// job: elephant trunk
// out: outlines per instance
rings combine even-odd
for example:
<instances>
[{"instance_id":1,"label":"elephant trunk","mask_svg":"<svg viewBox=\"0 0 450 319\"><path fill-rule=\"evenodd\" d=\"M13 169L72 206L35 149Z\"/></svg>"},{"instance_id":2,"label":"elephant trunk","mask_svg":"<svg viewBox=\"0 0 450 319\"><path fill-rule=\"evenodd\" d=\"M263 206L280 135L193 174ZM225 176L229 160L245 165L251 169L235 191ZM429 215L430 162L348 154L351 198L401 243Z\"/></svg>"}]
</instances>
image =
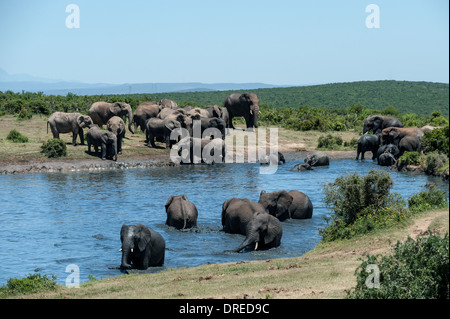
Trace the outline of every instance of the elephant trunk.
<instances>
[{"instance_id":1,"label":"elephant trunk","mask_svg":"<svg viewBox=\"0 0 450 319\"><path fill-rule=\"evenodd\" d=\"M370 126L369 128L368 124L365 123L363 127L363 134L369 133L367 132L370 130Z\"/></svg>"},{"instance_id":2,"label":"elephant trunk","mask_svg":"<svg viewBox=\"0 0 450 319\"><path fill-rule=\"evenodd\" d=\"M258 128L258 123L257 125L258 120L258 116L259 110L256 106L253 116L253 121L252 119L253 125L256 128Z\"/></svg>"},{"instance_id":3,"label":"elephant trunk","mask_svg":"<svg viewBox=\"0 0 450 319\"><path fill-rule=\"evenodd\" d=\"M132 112L131 107L127 110L128 124L128 128L131 133L134 134L134 130L133 132L131 125L132 127L132 121L133 117L132 116Z\"/></svg>"},{"instance_id":4,"label":"elephant trunk","mask_svg":"<svg viewBox=\"0 0 450 319\"><path fill-rule=\"evenodd\" d=\"M257 250L258 246L259 238L260 237L254 234L252 235L247 235L246 239L245 239L239 247L234 250L234 252L239 252L249 246L253 244L255 244L255 246L254 250Z\"/></svg>"},{"instance_id":5,"label":"elephant trunk","mask_svg":"<svg viewBox=\"0 0 450 319\"><path fill-rule=\"evenodd\" d=\"M118 153L117 148L117 142L113 142L112 146L113 156L113 160L116 161L117 161L117 151Z\"/></svg>"},{"instance_id":6,"label":"elephant trunk","mask_svg":"<svg viewBox=\"0 0 450 319\"><path fill-rule=\"evenodd\" d=\"M120 268L123 269L131 269L132 267L130 263L130 258L128 249L123 249L122 252L122 257L121 264Z\"/></svg>"}]
</instances>

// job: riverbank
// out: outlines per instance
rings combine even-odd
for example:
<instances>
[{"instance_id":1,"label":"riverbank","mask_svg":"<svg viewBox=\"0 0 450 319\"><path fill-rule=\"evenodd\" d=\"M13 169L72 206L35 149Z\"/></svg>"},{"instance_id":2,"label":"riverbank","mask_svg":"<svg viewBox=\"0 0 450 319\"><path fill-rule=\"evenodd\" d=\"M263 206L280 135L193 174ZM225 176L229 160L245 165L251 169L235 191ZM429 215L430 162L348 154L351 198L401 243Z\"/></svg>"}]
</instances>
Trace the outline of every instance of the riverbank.
<instances>
[{"instance_id":1,"label":"riverbank","mask_svg":"<svg viewBox=\"0 0 450 319\"><path fill-rule=\"evenodd\" d=\"M346 298L346 291L356 285L354 271L360 263L359 259L365 254L388 254L393 243L406 240L409 236L413 238L426 234L429 228L434 234L443 234L449 231L449 210L435 210L417 214L402 224L351 239L327 243L321 243L314 249L300 257L294 258L239 262L220 264L210 264L189 268L169 269L153 274L138 274L124 275L101 280L93 280L82 284L77 290L59 286L55 291L23 296L25 298L85 298L89 299L132 298L172 299L187 298L217 298L248 299L252 298L289 299L315 299Z\"/></svg>"}]
</instances>

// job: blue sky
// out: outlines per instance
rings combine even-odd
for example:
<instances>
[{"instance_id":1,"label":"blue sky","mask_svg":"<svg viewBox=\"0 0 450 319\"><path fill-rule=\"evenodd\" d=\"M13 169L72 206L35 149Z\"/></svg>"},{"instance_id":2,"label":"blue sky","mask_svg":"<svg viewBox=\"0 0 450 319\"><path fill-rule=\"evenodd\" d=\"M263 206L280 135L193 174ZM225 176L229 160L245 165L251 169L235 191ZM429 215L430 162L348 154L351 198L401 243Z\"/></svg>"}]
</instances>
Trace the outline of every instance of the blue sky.
<instances>
[{"instance_id":1,"label":"blue sky","mask_svg":"<svg viewBox=\"0 0 450 319\"><path fill-rule=\"evenodd\" d=\"M320 1L260 0L156 0L144 1L56 0L50 1L0 0L0 67L12 74L24 73L39 77L93 83L196 82L214 83L221 82L260 82L284 85L298 85L385 79L418 81L449 82L449 2L445 0L400 0L390 1L372 0ZM380 10L380 28L366 28L366 5L377 4ZM69 14L65 10L68 4L77 4L80 10L80 28L66 28L66 19Z\"/></svg>"}]
</instances>

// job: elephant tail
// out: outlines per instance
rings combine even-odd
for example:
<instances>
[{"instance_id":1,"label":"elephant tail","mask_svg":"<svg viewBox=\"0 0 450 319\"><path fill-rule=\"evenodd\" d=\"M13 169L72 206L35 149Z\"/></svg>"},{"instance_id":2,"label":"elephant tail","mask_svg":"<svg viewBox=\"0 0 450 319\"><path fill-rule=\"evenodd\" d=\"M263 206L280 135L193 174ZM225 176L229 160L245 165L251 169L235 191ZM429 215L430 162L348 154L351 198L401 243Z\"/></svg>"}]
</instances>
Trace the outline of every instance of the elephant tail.
<instances>
[{"instance_id":1,"label":"elephant tail","mask_svg":"<svg viewBox=\"0 0 450 319\"><path fill-rule=\"evenodd\" d=\"M182 203L181 207L183 219L183 228L181 229L185 229L186 227L187 219L186 208L184 204L185 203Z\"/></svg>"}]
</instances>

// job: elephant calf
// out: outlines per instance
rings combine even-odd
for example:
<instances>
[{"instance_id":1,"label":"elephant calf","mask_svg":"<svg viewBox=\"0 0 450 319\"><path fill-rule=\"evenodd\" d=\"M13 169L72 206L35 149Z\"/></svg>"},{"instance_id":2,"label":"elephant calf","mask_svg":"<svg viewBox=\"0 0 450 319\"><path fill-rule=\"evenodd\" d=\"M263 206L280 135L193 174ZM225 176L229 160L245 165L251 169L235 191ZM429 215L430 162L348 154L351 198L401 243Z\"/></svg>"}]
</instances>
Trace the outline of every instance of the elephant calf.
<instances>
[{"instance_id":1,"label":"elephant calf","mask_svg":"<svg viewBox=\"0 0 450 319\"><path fill-rule=\"evenodd\" d=\"M160 234L152 229L141 224L136 225L123 225L121 229L120 236L122 246L120 250L122 253L121 269L129 269L134 268L144 270L153 266L161 266L164 264L165 252L165 240Z\"/></svg>"},{"instance_id":2,"label":"elephant calf","mask_svg":"<svg viewBox=\"0 0 450 319\"><path fill-rule=\"evenodd\" d=\"M53 135L53 138L59 138L59 133L72 133L72 144L76 147L76 141L78 135L80 138L81 145L84 145L84 137L83 128L90 128L93 124L92 119L88 116L83 115L79 113L75 113L55 112L49 118L47 122L47 135L49 125Z\"/></svg>"},{"instance_id":3,"label":"elephant calf","mask_svg":"<svg viewBox=\"0 0 450 319\"><path fill-rule=\"evenodd\" d=\"M165 205L166 212L167 214L166 225L174 227L178 229L182 229L196 227L197 223L198 212L196 207L193 203L188 200L186 195L180 195L178 196L171 196L168 200Z\"/></svg>"},{"instance_id":4,"label":"elephant calf","mask_svg":"<svg viewBox=\"0 0 450 319\"><path fill-rule=\"evenodd\" d=\"M284 190L267 193L266 191L262 190L260 194L259 203L268 210L270 214L276 217L281 221L291 218L294 219L308 219L312 217L313 211L313 206L311 201L307 195L302 192L296 190L292 190L288 192Z\"/></svg>"},{"instance_id":5,"label":"elephant calf","mask_svg":"<svg viewBox=\"0 0 450 319\"><path fill-rule=\"evenodd\" d=\"M101 147L102 154L101 155L102 161L108 158L112 158L115 161L117 161L117 138L115 134L109 131L102 129L95 125L90 128L87 135L88 152L91 153L91 145L95 146L94 147L95 153L98 153L98 147Z\"/></svg>"},{"instance_id":6,"label":"elephant calf","mask_svg":"<svg viewBox=\"0 0 450 319\"><path fill-rule=\"evenodd\" d=\"M122 141L125 136L125 132L126 132L125 128L125 124L121 117L115 116L113 116L112 118L108 120L107 124L107 130L115 134L117 138L117 153L120 154L122 153Z\"/></svg>"},{"instance_id":7,"label":"elephant calf","mask_svg":"<svg viewBox=\"0 0 450 319\"><path fill-rule=\"evenodd\" d=\"M321 152L314 152L316 153L308 154L304 160L304 162L310 165L311 166L328 166L329 164L329 158L325 153Z\"/></svg>"}]
</instances>

